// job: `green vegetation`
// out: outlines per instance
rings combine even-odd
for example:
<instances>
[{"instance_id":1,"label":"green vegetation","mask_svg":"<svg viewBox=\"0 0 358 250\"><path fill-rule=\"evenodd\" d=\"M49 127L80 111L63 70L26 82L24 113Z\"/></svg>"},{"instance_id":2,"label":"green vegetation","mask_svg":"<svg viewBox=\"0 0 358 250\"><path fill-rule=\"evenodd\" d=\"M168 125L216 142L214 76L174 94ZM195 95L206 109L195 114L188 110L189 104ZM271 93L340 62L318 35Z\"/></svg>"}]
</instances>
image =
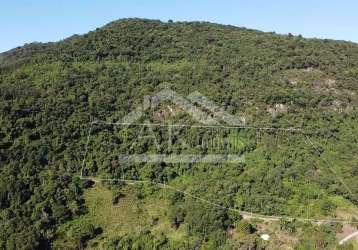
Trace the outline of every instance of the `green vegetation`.
<instances>
[{"instance_id":1,"label":"green vegetation","mask_svg":"<svg viewBox=\"0 0 358 250\"><path fill-rule=\"evenodd\" d=\"M32 44L0 54L0 249L78 249L82 248L129 249L275 249L282 241L285 246L300 249L333 249L338 245L334 235L339 231L339 224L319 225L294 221L267 222L243 219L240 215L224 207L269 215L286 215L303 218L332 218L349 220L358 219L357 199L358 189L358 45L353 43L279 35L229 26L198 22L167 22L138 19L127 19L114 22L82 36L77 35L56 43ZM167 87L184 97L196 90L230 113L244 118L250 127L300 127L305 134L278 130L270 131L241 129L204 131L197 128L187 128L177 131L176 137L187 141L191 148L175 144L169 149L165 147L158 149L149 141L134 141L140 130L132 125L127 128L101 124L93 125L86 158L84 154L92 121L116 122L140 105L145 96L154 95ZM234 164L152 164L146 163L124 164L117 159L120 152L195 153L231 153L227 150L193 147L199 135L203 138L214 135L218 138L239 138L240 144L239 153L245 156L245 162ZM163 183L220 205L213 206L170 189L163 189L157 185L144 184L135 186L112 182L105 185L78 179L83 158L85 163L84 174L90 176L144 180ZM181 110L176 110L163 121L154 115L158 111L165 115L168 102L146 113L139 121L195 124L190 116ZM167 136L161 128L153 128L161 143L167 141ZM258 235L267 232L272 236L269 242L262 241ZM125 133L129 140L122 139Z\"/></svg>"}]
</instances>

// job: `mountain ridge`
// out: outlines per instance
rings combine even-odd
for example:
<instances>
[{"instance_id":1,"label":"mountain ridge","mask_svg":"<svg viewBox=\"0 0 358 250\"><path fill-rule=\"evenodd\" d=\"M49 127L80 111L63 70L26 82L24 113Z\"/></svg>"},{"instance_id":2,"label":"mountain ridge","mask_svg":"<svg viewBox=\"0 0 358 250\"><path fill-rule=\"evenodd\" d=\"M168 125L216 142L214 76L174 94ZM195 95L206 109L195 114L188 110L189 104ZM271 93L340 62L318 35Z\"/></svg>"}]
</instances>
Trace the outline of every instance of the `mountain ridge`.
<instances>
[{"instance_id":1,"label":"mountain ridge","mask_svg":"<svg viewBox=\"0 0 358 250\"><path fill-rule=\"evenodd\" d=\"M0 249L33 249L130 248L134 243L142 248L187 249L193 248L222 249L242 248L273 249L283 242L287 248L317 248L334 249L338 243L335 238L342 226L338 223L318 225L291 220L283 220L270 224L243 218L229 210L204 204L182 194L187 193L223 206L259 214L327 220L355 221L358 216L356 195L358 191L357 171L358 117L358 45L351 43L286 36L203 22L165 22L142 19L127 19L113 22L84 35L76 35L59 42L27 45L0 55L0 226ZM230 149L174 146L158 152L151 142L145 141L132 145L141 130L131 127L128 131L131 141L121 138L125 133L119 128L98 124L92 129L92 121L100 120L109 124L118 121L140 105L145 97L154 95L167 88L184 97L199 92L218 107L236 117L243 117L249 126L298 127L306 132L303 136L278 130L262 131L239 129L233 132L223 130L203 131L188 126L176 132L181 139L196 143L198 137L228 141L240 139L240 154L245 154L245 162L238 164L124 164L117 158L120 152L129 149L136 153L228 153ZM168 114L160 122L172 124L194 124L188 115L178 109L174 110L177 115L170 116L166 102L144 113L139 122L159 123L154 114ZM108 179L125 179L167 184L183 192L162 190L154 185L131 186L120 182L100 183L79 179L82 163L86 168L86 175ZM259 236L268 230L272 238L267 244ZM169 136L157 128L160 140L166 142ZM142 227L133 231L133 222L126 220L126 215ZM305 136L309 136L316 148L306 143Z\"/></svg>"}]
</instances>

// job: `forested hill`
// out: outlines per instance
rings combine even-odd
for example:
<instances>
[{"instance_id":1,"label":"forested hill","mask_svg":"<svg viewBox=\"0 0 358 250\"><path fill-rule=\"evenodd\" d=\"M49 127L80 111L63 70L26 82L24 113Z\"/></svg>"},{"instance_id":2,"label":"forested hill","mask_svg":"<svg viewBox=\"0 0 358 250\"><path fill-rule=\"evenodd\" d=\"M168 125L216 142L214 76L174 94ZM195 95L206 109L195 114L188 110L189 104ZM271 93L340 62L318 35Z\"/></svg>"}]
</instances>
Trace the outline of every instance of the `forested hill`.
<instances>
[{"instance_id":1,"label":"forested hill","mask_svg":"<svg viewBox=\"0 0 358 250\"><path fill-rule=\"evenodd\" d=\"M34 43L0 54L0 249L69 248L81 248L100 238L107 247L119 247L126 242L158 244L169 249L179 245L183 249L198 246L231 248L233 244L262 247L257 239L255 225L247 224L224 209L204 207L190 199L176 195L163 195L154 187L150 192L143 187L136 191L141 199L169 199L168 216L173 226L170 230L176 232L175 237L146 228L146 232L138 235L128 230L112 239L101 222L83 220L91 212L85 195L93 183L78 179L91 120L116 122L138 106L146 95L154 95L164 89L171 89L184 98L196 90L230 113L244 118L248 126L257 127L300 128L306 132L304 136L294 135L291 143L283 143L280 152L271 152L261 139L251 140L254 132L242 132L249 144L242 152L247 154L246 162L237 166L156 166L151 168L140 164L122 170L123 177L114 166L113 155L101 151L98 145L104 138L100 128L94 131L94 142L86 160L86 174L171 183L178 188L200 195L229 207L270 215L288 215L302 217L352 219L357 215L358 167L358 44L341 41L308 39L299 36L283 35L203 22L164 22L140 19L122 19L83 35L75 35L62 41L53 43ZM326 249L335 246L336 226L314 229L306 225L295 242L315 248L320 241ZM227 229L242 227L247 241L236 242L226 236ZM189 119L183 114L171 119L183 123ZM313 150L306 142L306 136L318 146ZM305 237L317 233L319 240L308 241ZM109 189L118 191L116 186L106 185ZM306 208L313 205L308 216Z\"/></svg>"}]
</instances>

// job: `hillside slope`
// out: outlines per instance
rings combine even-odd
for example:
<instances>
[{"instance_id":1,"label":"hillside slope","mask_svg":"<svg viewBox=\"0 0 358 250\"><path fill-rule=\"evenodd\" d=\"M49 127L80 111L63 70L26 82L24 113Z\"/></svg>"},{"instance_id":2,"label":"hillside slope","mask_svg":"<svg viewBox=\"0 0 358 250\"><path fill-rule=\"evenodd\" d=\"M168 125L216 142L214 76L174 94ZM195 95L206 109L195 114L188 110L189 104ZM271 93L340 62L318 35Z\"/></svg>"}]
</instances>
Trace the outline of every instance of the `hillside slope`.
<instances>
[{"instance_id":1,"label":"hillside slope","mask_svg":"<svg viewBox=\"0 0 358 250\"><path fill-rule=\"evenodd\" d=\"M78 179L82 162L85 158L85 175L162 182L225 206L262 214L325 219L334 218L352 220L356 217L358 185L358 45L353 43L279 35L235 27L199 22L164 22L142 19L123 19L81 36L76 35L56 43L26 45L0 55L0 226L0 249L25 249L63 247L82 248L91 237L96 241L106 234L104 226L85 219L88 214L88 205L83 195L93 183ZM86 157L84 153L91 121L117 122L141 104L145 96L154 95L164 89L170 89L185 98L196 90L233 115L244 118L248 127L301 128L305 134L283 133L276 130L262 132L255 130L239 130L239 136L246 146L240 152L246 155L246 162L238 164L136 164L117 167L116 153L130 145L117 141L116 149L110 146L101 146L103 141L115 141L114 134L121 132L110 126L98 126L94 128ZM161 248L190 248L200 246L214 249L220 247L229 249L234 246L265 248L258 236L260 225L243 221L237 214L196 201L177 192L161 192L156 185L141 185L136 192L139 199L165 199L170 201L169 216L172 221L171 236L176 229L189 237L180 238L179 243L165 234L157 235L156 231L134 232L103 240L102 244L113 248L136 243ZM332 248L337 244L333 236L340 227L334 224L320 226L281 221L281 229L295 234L294 246ZM165 103L140 121L195 124L185 112L177 110L172 103ZM156 119L155 112L168 113L168 106L176 112L165 121ZM203 132L194 129L180 132L190 139ZM154 150L144 142L135 148L139 153ZM107 184L108 188L118 195L120 186ZM225 139L231 133L223 131L214 132ZM234 237L236 233L244 236L239 240ZM316 147L308 144L307 137ZM198 151L189 148L189 153ZM70 232L64 235L63 228ZM230 228L236 232L228 234Z\"/></svg>"}]
</instances>

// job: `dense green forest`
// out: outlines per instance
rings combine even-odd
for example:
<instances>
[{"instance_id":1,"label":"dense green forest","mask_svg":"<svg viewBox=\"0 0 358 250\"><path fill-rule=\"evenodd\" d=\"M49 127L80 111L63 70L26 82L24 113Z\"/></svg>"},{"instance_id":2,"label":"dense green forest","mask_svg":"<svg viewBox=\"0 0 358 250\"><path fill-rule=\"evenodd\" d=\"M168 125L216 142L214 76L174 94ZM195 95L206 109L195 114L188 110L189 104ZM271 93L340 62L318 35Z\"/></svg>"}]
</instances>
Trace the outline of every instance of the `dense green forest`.
<instances>
[{"instance_id":1,"label":"dense green forest","mask_svg":"<svg viewBox=\"0 0 358 250\"><path fill-rule=\"evenodd\" d=\"M358 221L358 45L350 42L304 38L300 36L281 35L242 28L201 22L165 22L141 19L122 19L83 35L76 35L56 43L34 43L0 54L0 249L305 249L358 249L354 242L339 247L336 237L343 229L342 223L312 223L299 218ZM149 141L133 142L142 130L135 126L118 126L109 124L119 121L142 103L145 97L154 95L164 89L170 89L184 98L197 91L232 115L244 118L247 128L227 129L188 127L177 130L177 138L185 139L189 145L157 148ZM238 163L144 163L124 164L117 158L122 152L141 153L145 152L198 154L207 153L238 153L245 156L245 161ZM138 122L196 125L195 120L168 100L142 116ZM213 135L217 138L237 139L241 144L235 149L202 147L196 147L198 140ZM269 221L245 218L236 211L244 211L265 215L284 216L298 218L291 220ZM157 127L152 131L162 142L169 140L163 128ZM130 185L118 179L141 180L146 182ZM269 231L272 239L266 242L259 235ZM114 181L97 182L95 178L110 178ZM174 188L168 190L155 183L164 183ZM291 127L300 128L300 132L283 130ZM81 168L84 175L94 179L80 179ZM218 206L198 200L195 196L219 205ZM256 129L261 127L279 128L270 130Z\"/></svg>"}]
</instances>

